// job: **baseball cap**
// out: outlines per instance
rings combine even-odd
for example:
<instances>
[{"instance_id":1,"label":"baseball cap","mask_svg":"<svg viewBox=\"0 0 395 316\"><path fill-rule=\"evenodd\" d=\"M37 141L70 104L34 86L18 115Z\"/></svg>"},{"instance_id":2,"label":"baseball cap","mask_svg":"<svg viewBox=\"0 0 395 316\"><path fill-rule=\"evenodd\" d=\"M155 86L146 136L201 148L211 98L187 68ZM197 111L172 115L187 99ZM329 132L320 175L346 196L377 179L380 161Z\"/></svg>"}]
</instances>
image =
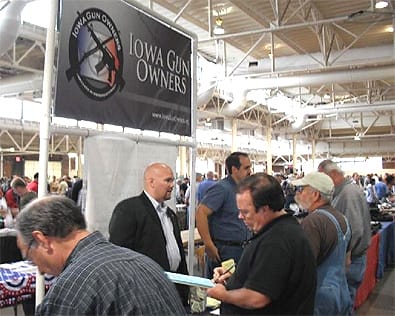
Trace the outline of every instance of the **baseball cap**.
<instances>
[{"instance_id":1,"label":"baseball cap","mask_svg":"<svg viewBox=\"0 0 395 316\"><path fill-rule=\"evenodd\" d=\"M328 195L332 195L334 190L334 184L332 180L329 176L324 173L320 172L311 172L302 178L291 182L293 186L310 186L319 191L323 194Z\"/></svg>"}]
</instances>

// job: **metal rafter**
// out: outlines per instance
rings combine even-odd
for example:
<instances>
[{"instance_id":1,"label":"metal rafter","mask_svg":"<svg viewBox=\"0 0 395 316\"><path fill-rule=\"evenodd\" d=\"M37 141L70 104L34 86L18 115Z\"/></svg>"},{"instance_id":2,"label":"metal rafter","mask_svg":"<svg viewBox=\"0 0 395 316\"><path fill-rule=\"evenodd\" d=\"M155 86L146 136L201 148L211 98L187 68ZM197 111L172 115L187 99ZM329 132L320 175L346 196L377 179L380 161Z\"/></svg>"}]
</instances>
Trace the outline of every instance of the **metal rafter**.
<instances>
[{"instance_id":1,"label":"metal rafter","mask_svg":"<svg viewBox=\"0 0 395 316\"><path fill-rule=\"evenodd\" d=\"M265 27L266 27L270 28L272 24L273 21L271 21L264 16L265 15L260 14L254 10L253 10L248 6L244 0L230 0L229 2L232 4L236 6L250 18L254 20L258 23ZM283 35L277 34L276 35L276 36L281 43L288 46L289 47L295 51L295 53L303 53L298 46L294 45L292 44L294 43L289 44L286 40L283 39Z\"/></svg>"}]
</instances>

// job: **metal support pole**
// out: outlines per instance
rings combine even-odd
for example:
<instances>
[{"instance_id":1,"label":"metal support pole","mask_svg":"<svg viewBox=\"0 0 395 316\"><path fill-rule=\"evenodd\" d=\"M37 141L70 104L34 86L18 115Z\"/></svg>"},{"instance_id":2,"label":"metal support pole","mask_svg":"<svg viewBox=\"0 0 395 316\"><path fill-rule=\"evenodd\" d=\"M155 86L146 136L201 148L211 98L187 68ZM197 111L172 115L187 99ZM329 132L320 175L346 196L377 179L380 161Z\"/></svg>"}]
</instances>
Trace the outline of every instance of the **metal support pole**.
<instances>
[{"instance_id":1,"label":"metal support pole","mask_svg":"<svg viewBox=\"0 0 395 316\"><path fill-rule=\"evenodd\" d=\"M232 152L236 152L238 148L237 139L237 119L233 118L232 121L232 141L231 150Z\"/></svg>"},{"instance_id":2,"label":"metal support pole","mask_svg":"<svg viewBox=\"0 0 395 316\"><path fill-rule=\"evenodd\" d=\"M196 147L196 136L197 114L197 47L197 38L192 38L192 77L191 106L191 128L192 146L190 150L191 178L191 193L190 198L191 198L189 218L189 222L188 255L188 270L190 275L193 275L194 250L195 250L194 236L195 224L195 209L196 201L195 203L196 196L195 192L196 188L196 177L195 173L197 148Z\"/></svg>"},{"instance_id":3,"label":"metal support pole","mask_svg":"<svg viewBox=\"0 0 395 316\"><path fill-rule=\"evenodd\" d=\"M56 20L58 9L58 0L52 0L50 3L50 14L49 24L47 29L45 58L43 82L42 111L40 126L40 142L39 165L39 178L38 197L44 197L47 193L47 184L48 162L48 152L50 132L50 119L52 95L53 71L54 67L55 45L55 34ZM37 268L36 277L36 306L42 302L45 291L44 274L43 276Z\"/></svg>"}]
</instances>

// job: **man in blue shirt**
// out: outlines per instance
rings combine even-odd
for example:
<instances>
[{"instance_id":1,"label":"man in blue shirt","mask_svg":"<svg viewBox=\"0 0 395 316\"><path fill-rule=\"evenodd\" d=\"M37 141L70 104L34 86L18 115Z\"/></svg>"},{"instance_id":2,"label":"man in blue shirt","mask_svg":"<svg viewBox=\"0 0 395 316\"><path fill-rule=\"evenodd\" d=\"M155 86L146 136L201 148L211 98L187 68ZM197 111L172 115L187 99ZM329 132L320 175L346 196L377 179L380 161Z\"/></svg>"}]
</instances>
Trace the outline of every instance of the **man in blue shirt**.
<instances>
[{"instance_id":1,"label":"man in blue shirt","mask_svg":"<svg viewBox=\"0 0 395 316\"><path fill-rule=\"evenodd\" d=\"M196 222L199 233L204 243L207 256L206 271L205 273L206 277L211 278L213 274L213 269L225 260L232 259L237 263L241 256L243 243L247 240L250 234L248 229L238 217L239 212L236 202L236 184L251 174L251 165L250 160L247 154L242 152L235 152L226 158L225 164L228 176L210 187L197 208L196 217Z\"/></svg>"},{"instance_id":2,"label":"man in blue shirt","mask_svg":"<svg viewBox=\"0 0 395 316\"><path fill-rule=\"evenodd\" d=\"M375 188L377 196L378 199L380 200L386 197L387 197L388 193L388 189L386 184L383 181L382 177L381 176L377 179L380 180L376 183L375 184Z\"/></svg>"},{"instance_id":3,"label":"man in blue shirt","mask_svg":"<svg viewBox=\"0 0 395 316\"><path fill-rule=\"evenodd\" d=\"M197 197L198 203L200 203L209 188L215 184L216 182L214 179L214 175L213 171L208 171L206 175L206 179L200 183L199 187L197 191L198 191Z\"/></svg>"}]
</instances>

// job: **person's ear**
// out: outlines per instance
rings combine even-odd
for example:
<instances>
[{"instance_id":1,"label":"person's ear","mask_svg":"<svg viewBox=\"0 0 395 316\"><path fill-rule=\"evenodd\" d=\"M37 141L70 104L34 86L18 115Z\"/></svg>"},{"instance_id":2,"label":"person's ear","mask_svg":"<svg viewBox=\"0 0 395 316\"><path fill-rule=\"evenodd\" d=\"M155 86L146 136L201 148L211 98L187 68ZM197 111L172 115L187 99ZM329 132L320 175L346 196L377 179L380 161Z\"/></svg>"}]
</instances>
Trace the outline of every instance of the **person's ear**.
<instances>
[{"instance_id":1,"label":"person's ear","mask_svg":"<svg viewBox=\"0 0 395 316\"><path fill-rule=\"evenodd\" d=\"M40 231L34 231L33 230L32 235L38 245L42 246L44 249L48 249L51 247L50 244L50 239L46 236Z\"/></svg>"},{"instance_id":2,"label":"person's ear","mask_svg":"<svg viewBox=\"0 0 395 316\"><path fill-rule=\"evenodd\" d=\"M321 193L319 191L315 190L312 192L311 192L313 195L314 201L316 201L320 199L321 197Z\"/></svg>"},{"instance_id":3,"label":"person's ear","mask_svg":"<svg viewBox=\"0 0 395 316\"><path fill-rule=\"evenodd\" d=\"M260 207L256 210L256 213L260 213L258 212L264 213L268 210L268 206L266 205L264 205Z\"/></svg>"},{"instance_id":4,"label":"person's ear","mask_svg":"<svg viewBox=\"0 0 395 316\"><path fill-rule=\"evenodd\" d=\"M333 180L337 178L337 174L335 170L332 170L328 172L328 176L331 177L332 180L335 181Z\"/></svg>"},{"instance_id":5,"label":"person's ear","mask_svg":"<svg viewBox=\"0 0 395 316\"><path fill-rule=\"evenodd\" d=\"M149 177L147 180L148 185L152 188L152 187L154 183L154 179L155 181L154 177Z\"/></svg>"}]
</instances>

